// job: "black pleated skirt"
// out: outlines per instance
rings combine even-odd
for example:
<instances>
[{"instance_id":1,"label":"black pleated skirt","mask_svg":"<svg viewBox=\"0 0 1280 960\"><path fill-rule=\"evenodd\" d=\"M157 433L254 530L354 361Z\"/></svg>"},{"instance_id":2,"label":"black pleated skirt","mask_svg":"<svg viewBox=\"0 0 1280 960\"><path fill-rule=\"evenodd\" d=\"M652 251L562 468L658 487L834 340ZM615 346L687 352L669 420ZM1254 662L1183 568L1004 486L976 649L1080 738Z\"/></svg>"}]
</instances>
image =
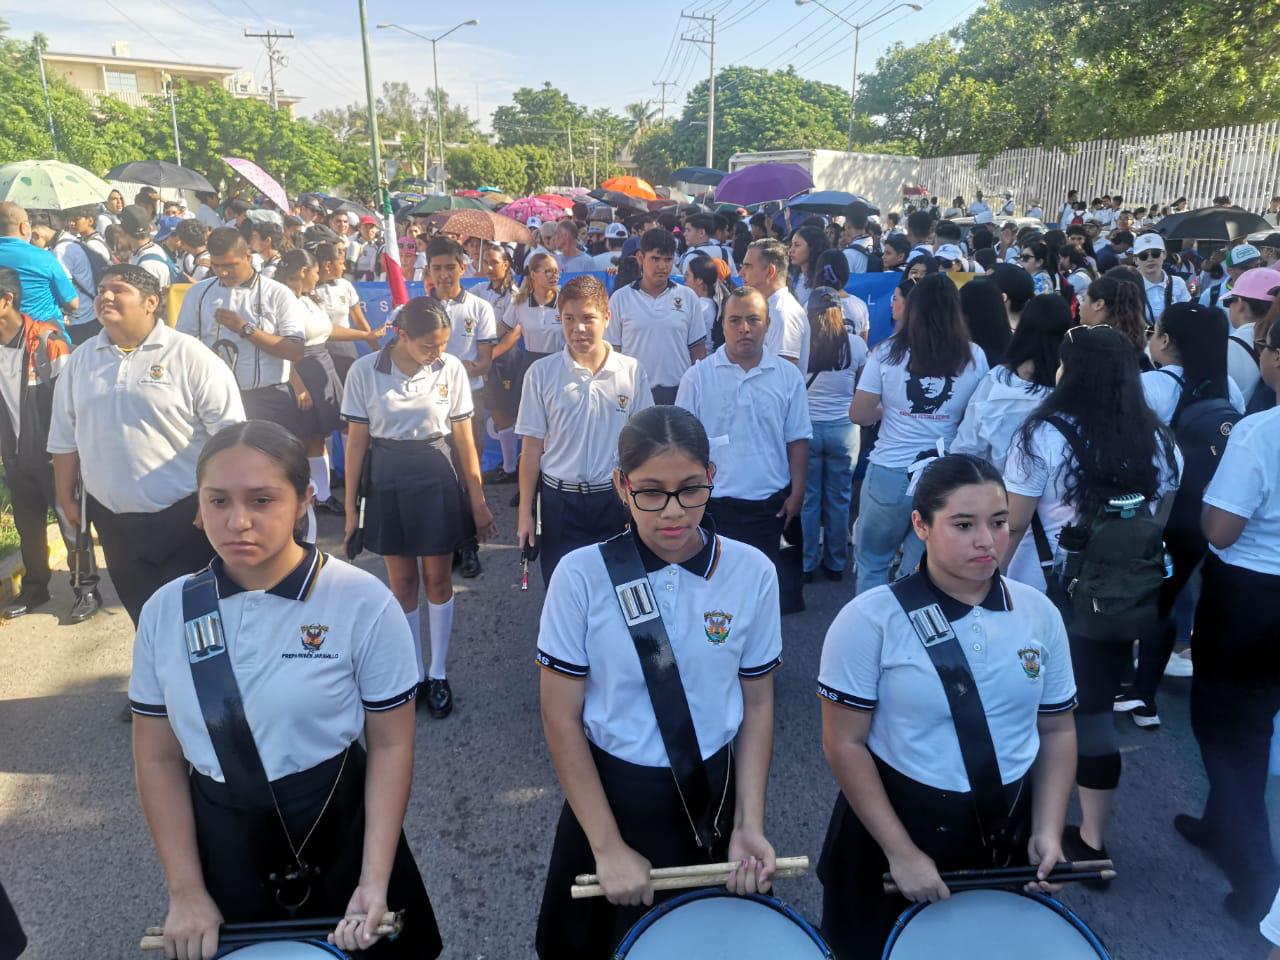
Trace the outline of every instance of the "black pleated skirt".
<instances>
[{"instance_id":1,"label":"black pleated skirt","mask_svg":"<svg viewBox=\"0 0 1280 960\"><path fill-rule=\"evenodd\" d=\"M227 786L193 771L190 782L200 861L206 887L227 923L255 922L341 916L360 880L365 826L364 800L366 757L358 743L353 743L345 755L341 754L310 769L277 780L272 785L280 811L295 846L316 826L300 853L302 859L321 872L304 903L294 911L284 909L263 879L262 850L280 845L284 836L274 813L262 816L247 815L234 804ZM398 939L381 941L364 954L375 960L431 960L441 954L442 944L434 913L420 873L402 832L388 883L388 907L394 911L404 911L404 928Z\"/></svg>"},{"instance_id":2,"label":"black pleated skirt","mask_svg":"<svg viewBox=\"0 0 1280 960\"><path fill-rule=\"evenodd\" d=\"M735 803L732 745L727 746L705 761L717 804L724 799L716 822L722 836L712 850L699 849L670 769L639 766L619 759L592 745L592 753L608 802L624 842L651 862L654 868L726 861ZM648 907L616 907L602 897L574 901L569 892L577 874L597 872L589 841L566 802L558 823L536 933L536 952L542 960L608 960L629 929L648 911ZM683 892L655 893L655 904Z\"/></svg>"},{"instance_id":3,"label":"black pleated skirt","mask_svg":"<svg viewBox=\"0 0 1280 960\"><path fill-rule=\"evenodd\" d=\"M308 410L299 410L297 416L298 428L301 436L316 436L327 435L339 426L343 387L333 360L325 345L307 346L303 358L296 366L298 374L311 397L312 405Z\"/></svg>"},{"instance_id":4,"label":"black pleated skirt","mask_svg":"<svg viewBox=\"0 0 1280 960\"><path fill-rule=\"evenodd\" d=\"M365 549L381 555L418 557L450 555L471 535L470 510L463 495L452 461L449 443L443 438L432 440L393 440L374 438L371 442L370 473L363 528Z\"/></svg>"}]
</instances>

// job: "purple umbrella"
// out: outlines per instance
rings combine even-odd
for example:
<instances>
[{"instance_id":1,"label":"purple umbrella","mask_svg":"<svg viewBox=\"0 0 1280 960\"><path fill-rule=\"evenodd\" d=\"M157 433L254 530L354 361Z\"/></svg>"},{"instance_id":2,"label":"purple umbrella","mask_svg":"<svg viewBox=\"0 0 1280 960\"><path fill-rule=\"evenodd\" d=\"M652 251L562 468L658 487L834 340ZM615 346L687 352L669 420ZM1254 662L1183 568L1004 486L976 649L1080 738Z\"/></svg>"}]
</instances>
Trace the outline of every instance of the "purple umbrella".
<instances>
[{"instance_id":1,"label":"purple umbrella","mask_svg":"<svg viewBox=\"0 0 1280 960\"><path fill-rule=\"evenodd\" d=\"M738 204L744 206L775 200L786 200L815 186L810 175L801 165L788 163L767 163L750 166L725 176L715 189L716 202Z\"/></svg>"}]
</instances>

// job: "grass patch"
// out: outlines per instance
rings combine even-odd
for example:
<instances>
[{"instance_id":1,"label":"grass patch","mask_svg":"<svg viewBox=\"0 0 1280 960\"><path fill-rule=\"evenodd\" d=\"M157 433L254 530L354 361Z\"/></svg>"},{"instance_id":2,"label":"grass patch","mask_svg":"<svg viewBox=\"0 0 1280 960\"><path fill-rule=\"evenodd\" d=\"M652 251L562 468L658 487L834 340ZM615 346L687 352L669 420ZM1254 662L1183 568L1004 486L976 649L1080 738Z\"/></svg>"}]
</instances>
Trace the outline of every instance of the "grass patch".
<instances>
[{"instance_id":1,"label":"grass patch","mask_svg":"<svg viewBox=\"0 0 1280 960\"><path fill-rule=\"evenodd\" d=\"M7 508L0 516L0 560L19 550L20 545L19 536L13 521L11 510Z\"/></svg>"}]
</instances>

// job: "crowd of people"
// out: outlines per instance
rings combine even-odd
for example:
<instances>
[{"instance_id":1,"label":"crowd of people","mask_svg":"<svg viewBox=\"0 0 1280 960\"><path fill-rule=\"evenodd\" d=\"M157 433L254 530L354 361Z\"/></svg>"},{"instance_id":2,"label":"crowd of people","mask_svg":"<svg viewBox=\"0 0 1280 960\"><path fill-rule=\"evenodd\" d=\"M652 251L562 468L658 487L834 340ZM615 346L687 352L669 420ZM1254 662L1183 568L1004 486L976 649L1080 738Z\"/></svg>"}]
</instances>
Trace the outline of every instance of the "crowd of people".
<instances>
[{"instance_id":1,"label":"crowd of people","mask_svg":"<svg viewBox=\"0 0 1280 960\"><path fill-rule=\"evenodd\" d=\"M885 217L858 201L834 218L689 208L608 216L579 203L559 224L530 219L525 244L498 244L402 222L424 290L372 329L352 282L383 276L383 225L301 198L292 216L206 195L193 215L145 191L54 214L0 203L0 445L27 572L10 619L50 603L45 515L55 509L72 556L75 622L101 606L90 529L137 634L129 690L139 793L170 890L166 958L212 958L222 921L359 912L332 932L334 944L383 956L435 957L442 948L431 905L402 831L414 754L415 704L441 720L455 708L446 665L455 616L452 575L480 575L479 544L509 537L547 584L536 648L546 740L566 801L554 838L535 940L541 958L606 957L655 898L650 867L732 860L731 892L768 891L775 866L764 807L773 743L773 671L783 662L782 616L800 610L813 579L851 580L850 600L827 630L818 678L825 755L841 788L822 849L823 933L841 960L877 956L907 903L947 898L946 869L1031 864L1042 892L1057 861L1105 860L1121 765L1114 715L1157 729L1162 677L1191 678L1192 725L1211 790L1203 813L1180 815L1169 829L1210 854L1231 882L1225 913L1256 924L1280 885L1263 798L1280 691L1280 441L1280 235L1216 247L1164 241L1149 209L1069 193L1056 225L1013 221L1011 196L996 212L982 197ZM316 548L316 510L342 518L344 553L383 556L386 583ZM868 303L846 289L857 274L885 274L893 326L874 339ZM487 501L510 486L517 529L500 531ZM597 873L604 898L573 901L568 888L579 873ZM378 941L386 907L407 911L400 939ZM174 284L186 284L173 328L161 318ZM342 443L343 493L333 492L330 455ZM481 451L492 436L501 462L482 472ZM1075 787L1081 823L1065 822Z\"/></svg>"}]
</instances>

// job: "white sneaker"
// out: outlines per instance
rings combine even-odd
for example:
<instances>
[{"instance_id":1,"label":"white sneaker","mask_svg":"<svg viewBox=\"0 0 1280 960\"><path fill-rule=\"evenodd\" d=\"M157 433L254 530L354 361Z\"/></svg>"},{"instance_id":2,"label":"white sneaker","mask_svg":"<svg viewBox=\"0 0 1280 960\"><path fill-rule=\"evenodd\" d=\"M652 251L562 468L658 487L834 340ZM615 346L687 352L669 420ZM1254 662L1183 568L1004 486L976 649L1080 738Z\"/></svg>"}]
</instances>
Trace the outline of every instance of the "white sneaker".
<instances>
[{"instance_id":1,"label":"white sneaker","mask_svg":"<svg viewBox=\"0 0 1280 960\"><path fill-rule=\"evenodd\" d=\"M1183 654L1177 653L1172 654L1164 670L1164 675L1169 677L1184 678L1189 678L1193 676L1193 662L1188 652Z\"/></svg>"},{"instance_id":2,"label":"white sneaker","mask_svg":"<svg viewBox=\"0 0 1280 960\"><path fill-rule=\"evenodd\" d=\"M1144 706L1144 701L1129 694L1122 693L1117 694L1113 706L1113 711L1117 713L1123 713L1130 712Z\"/></svg>"}]
</instances>

